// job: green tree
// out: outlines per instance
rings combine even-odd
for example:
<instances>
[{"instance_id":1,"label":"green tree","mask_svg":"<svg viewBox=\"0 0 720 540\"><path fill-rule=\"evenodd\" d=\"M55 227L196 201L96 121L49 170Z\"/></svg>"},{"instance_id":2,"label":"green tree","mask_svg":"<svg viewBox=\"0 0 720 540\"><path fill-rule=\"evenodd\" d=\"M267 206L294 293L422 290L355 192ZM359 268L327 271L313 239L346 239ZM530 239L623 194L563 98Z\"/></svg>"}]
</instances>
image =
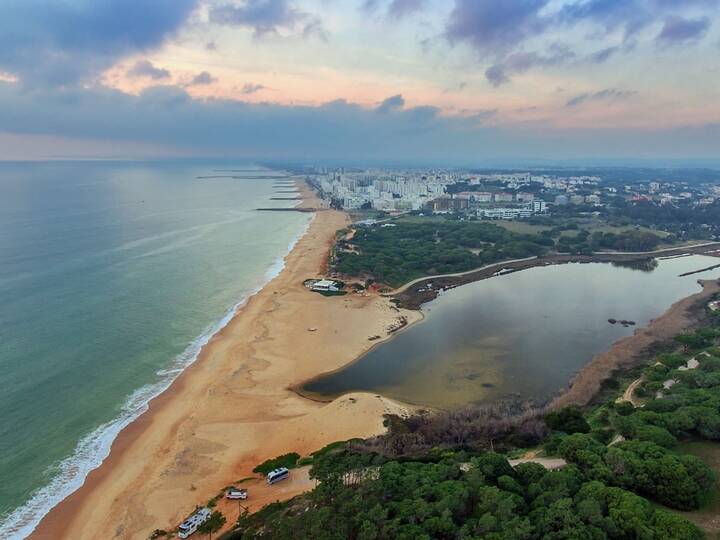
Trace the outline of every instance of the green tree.
<instances>
[{"instance_id":1,"label":"green tree","mask_svg":"<svg viewBox=\"0 0 720 540\"><path fill-rule=\"evenodd\" d=\"M198 528L198 532L203 534L207 534L210 539L212 539L212 534L220 530L226 522L226 518L218 511L213 511L209 519Z\"/></svg>"}]
</instances>

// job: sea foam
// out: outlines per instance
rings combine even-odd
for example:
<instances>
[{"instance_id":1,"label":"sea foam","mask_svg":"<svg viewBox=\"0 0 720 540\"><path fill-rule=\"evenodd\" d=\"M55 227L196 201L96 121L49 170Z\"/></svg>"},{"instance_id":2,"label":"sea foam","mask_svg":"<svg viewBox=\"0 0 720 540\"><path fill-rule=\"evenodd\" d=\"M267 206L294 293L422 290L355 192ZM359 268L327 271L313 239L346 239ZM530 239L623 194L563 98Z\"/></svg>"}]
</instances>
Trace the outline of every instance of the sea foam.
<instances>
[{"instance_id":1,"label":"sea foam","mask_svg":"<svg viewBox=\"0 0 720 540\"><path fill-rule=\"evenodd\" d=\"M289 242L286 252L276 258L265 273L265 280L263 284L252 290L226 312L220 320L211 325L165 368L156 372L158 379L153 383L143 386L131 394L122 406L119 415L111 421L99 426L80 440L72 455L52 467L50 472L52 479L47 485L35 491L26 503L1 518L0 529L8 540L21 540L30 535L45 516L57 505L81 487L90 472L99 467L109 455L112 444L121 431L149 409L149 402L169 388L173 381L189 366L194 363L203 347L230 322L239 309L254 295L281 273L285 266L285 259L309 228L312 219L310 219L299 233Z\"/></svg>"}]
</instances>

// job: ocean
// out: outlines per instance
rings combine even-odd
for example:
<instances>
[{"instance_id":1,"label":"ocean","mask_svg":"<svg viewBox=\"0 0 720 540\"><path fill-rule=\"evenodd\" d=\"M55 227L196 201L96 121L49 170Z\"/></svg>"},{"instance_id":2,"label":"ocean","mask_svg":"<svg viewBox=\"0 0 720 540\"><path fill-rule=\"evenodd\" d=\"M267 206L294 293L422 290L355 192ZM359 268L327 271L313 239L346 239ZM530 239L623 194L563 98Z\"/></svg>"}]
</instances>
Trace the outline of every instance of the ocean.
<instances>
[{"instance_id":1,"label":"ocean","mask_svg":"<svg viewBox=\"0 0 720 540\"><path fill-rule=\"evenodd\" d=\"M258 169L238 175L263 176L262 168L240 163L51 161L0 163L0 435L0 529L4 538L25 538L47 511L81 485L87 473L102 462L118 432L146 409L148 401L166 388L183 369L193 362L202 345L229 320L234 310L282 269L284 257L309 225L310 215L296 212L257 212L257 207L293 207L294 201L271 201L274 180L266 178L196 178L228 174L225 169Z\"/></svg>"}]
</instances>

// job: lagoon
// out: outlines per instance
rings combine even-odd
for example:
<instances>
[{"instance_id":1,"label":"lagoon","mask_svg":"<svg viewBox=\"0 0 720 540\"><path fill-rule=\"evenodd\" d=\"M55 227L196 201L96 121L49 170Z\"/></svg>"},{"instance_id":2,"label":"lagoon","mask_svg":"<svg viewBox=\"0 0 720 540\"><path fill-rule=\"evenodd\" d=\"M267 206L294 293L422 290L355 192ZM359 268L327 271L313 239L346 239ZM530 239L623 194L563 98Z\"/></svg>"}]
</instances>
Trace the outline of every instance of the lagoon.
<instances>
[{"instance_id":1,"label":"lagoon","mask_svg":"<svg viewBox=\"0 0 720 540\"><path fill-rule=\"evenodd\" d=\"M426 318L386 343L380 344L356 362L341 370L308 382L302 392L322 398L329 398L353 391L369 391L414 404L442 408L451 408L473 403L509 398L545 400L565 388L570 378L597 354L609 349L614 342L633 333L635 328L646 325L677 301L699 291L698 279L718 279L720 268L683 277L679 274L710 267L719 261L714 257L694 255L661 260L653 267L635 268L607 263L569 264L534 268L473 283L447 291L423 307ZM610 318L636 321L636 327L608 323Z\"/></svg>"}]
</instances>

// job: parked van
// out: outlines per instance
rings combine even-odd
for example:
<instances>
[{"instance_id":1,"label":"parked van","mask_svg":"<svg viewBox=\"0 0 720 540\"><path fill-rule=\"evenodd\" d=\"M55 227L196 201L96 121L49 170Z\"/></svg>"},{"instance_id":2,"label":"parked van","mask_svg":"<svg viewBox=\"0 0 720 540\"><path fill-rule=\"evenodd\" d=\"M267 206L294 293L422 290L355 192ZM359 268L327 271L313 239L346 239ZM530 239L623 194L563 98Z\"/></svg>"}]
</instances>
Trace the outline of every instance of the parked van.
<instances>
[{"instance_id":1,"label":"parked van","mask_svg":"<svg viewBox=\"0 0 720 540\"><path fill-rule=\"evenodd\" d=\"M271 485L280 481L287 479L289 476L289 471L286 467L282 467L271 471L268 473L266 479L268 484Z\"/></svg>"},{"instance_id":2,"label":"parked van","mask_svg":"<svg viewBox=\"0 0 720 540\"><path fill-rule=\"evenodd\" d=\"M247 499L248 495L247 490L234 487L230 487L227 491L225 497L231 500L243 500Z\"/></svg>"},{"instance_id":3,"label":"parked van","mask_svg":"<svg viewBox=\"0 0 720 540\"><path fill-rule=\"evenodd\" d=\"M205 507L199 509L184 521L179 527L178 536L183 539L187 538L198 530L197 529L209 519L211 515L211 510Z\"/></svg>"}]
</instances>

